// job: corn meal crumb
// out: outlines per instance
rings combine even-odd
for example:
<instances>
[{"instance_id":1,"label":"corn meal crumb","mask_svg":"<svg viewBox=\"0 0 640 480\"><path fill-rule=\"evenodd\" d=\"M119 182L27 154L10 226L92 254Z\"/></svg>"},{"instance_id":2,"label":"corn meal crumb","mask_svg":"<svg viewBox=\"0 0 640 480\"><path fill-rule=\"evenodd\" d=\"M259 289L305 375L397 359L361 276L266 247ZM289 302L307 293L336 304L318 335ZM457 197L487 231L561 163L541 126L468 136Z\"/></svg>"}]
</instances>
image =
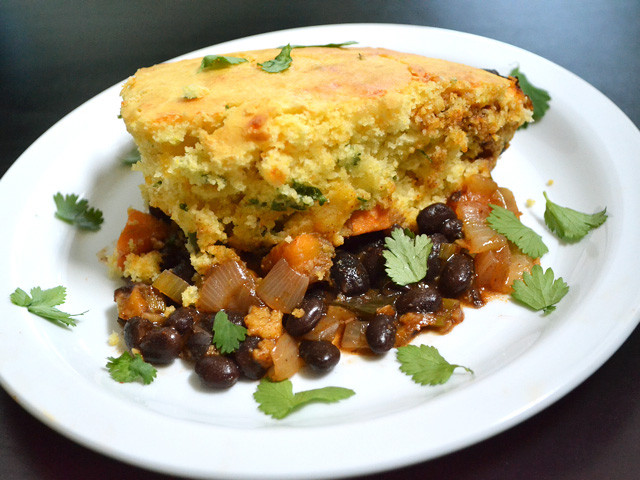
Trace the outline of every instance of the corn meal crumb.
<instances>
[{"instance_id":1,"label":"corn meal crumb","mask_svg":"<svg viewBox=\"0 0 640 480\"><path fill-rule=\"evenodd\" d=\"M528 200L527 198L525 205L530 208L531 207L535 204L535 200L534 200L530 198Z\"/></svg>"},{"instance_id":2,"label":"corn meal crumb","mask_svg":"<svg viewBox=\"0 0 640 480\"><path fill-rule=\"evenodd\" d=\"M247 327L247 334L251 336L259 336L265 339L276 339L280 337L283 331L282 322L282 315L283 317L282 311L272 310L267 307L252 307L245 319L245 323Z\"/></svg>"},{"instance_id":3,"label":"corn meal crumb","mask_svg":"<svg viewBox=\"0 0 640 480\"><path fill-rule=\"evenodd\" d=\"M109 335L108 340L108 344L111 346L119 346L121 342L121 338L120 335L116 332L114 331Z\"/></svg>"},{"instance_id":4,"label":"corn meal crumb","mask_svg":"<svg viewBox=\"0 0 640 480\"><path fill-rule=\"evenodd\" d=\"M552 186L554 184L554 180L553 179L549 179L546 184L548 185L546 186Z\"/></svg>"}]
</instances>

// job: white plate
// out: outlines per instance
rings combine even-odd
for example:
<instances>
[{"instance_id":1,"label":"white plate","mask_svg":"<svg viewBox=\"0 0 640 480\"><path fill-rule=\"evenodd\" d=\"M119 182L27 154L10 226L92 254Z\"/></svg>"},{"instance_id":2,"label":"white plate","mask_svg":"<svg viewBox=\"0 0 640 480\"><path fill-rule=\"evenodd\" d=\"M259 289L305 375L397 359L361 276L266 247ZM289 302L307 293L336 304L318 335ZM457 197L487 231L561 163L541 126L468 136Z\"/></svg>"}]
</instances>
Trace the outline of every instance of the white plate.
<instances>
[{"instance_id":1,"label":"white plate","mask_svg":"<svg viewBox=\"0 0 640 480\"><path fill-rule=\"evenodd\" d=\"M316 44L354 40L366 46L381 46L495 69L504 74L518 64L534 83L548 89L553 99L544 121L518 133L494 174L500 184L512 188L524 212L524 222L541 232L550 250L541 263L566 279L572 289L553 314L544 317L506 301L497 301L478 311L468 311L464 322L446 336L423 334L418 341L436 346L448 361L472 367L474 376L459 371L442 387L421 387L399 372L392 353L379 361L347 356L331 374L318 380L299 375L293 378L294 390L330 385L350 387L358 394L336 405L311 405L278 422L258 412L252 396L256 383L242 382L222 394L200 389L191 372L180 362L159 370L157 381L148 386L115 383L105 370L106 357L116 354L106 338L116 327L112 294L117 282L109 278L96 253L112 243L124 224L127 206L140 206L139 177L120 165L118 159L134 146L118 117L119 86L112 87L68 115L33 144L1 179L0 204L5 205L0 250L4 252L1 271L0 374L4 388L41 421L78 442L115 458L151 469L183 476L227 478L308 478L345 476L383 470L429 459L459 449L508 428L548 406L589 376L620 346L638 322L640 256L627 254L639 236L635 212L640 202L640 171L636 164L640 135L634 125L604 96L573 74L529 52L489 39L434 28L386 25L340 25L297 29L254 36L194 52L190 56L293 44ZM607 207L608 221L577 245L562 245L547 233L542 220L544 189L557 202L589 213ZM51 287L59 285L69 288L65 311L87 311L74 329L62 329L11 304L7 296L16 288ZM80 233L54 218L53 193L79 193L105 212L105 223L98 233ZM532 209L523 208L527 199L537 200Z\"/></svg>"}]
</instances>

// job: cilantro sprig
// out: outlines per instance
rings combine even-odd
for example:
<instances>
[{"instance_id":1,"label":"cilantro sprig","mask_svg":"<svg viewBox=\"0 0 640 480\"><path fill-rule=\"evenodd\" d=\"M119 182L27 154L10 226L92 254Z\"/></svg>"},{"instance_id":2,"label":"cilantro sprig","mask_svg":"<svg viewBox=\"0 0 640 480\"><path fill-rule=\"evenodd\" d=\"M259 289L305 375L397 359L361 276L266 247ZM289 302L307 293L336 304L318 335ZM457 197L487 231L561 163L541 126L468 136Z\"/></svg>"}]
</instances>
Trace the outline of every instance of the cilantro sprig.
<instances>
[{"instance_id":1,"label":"cilantro sprig","mask_svg":"<svg viewBox=\"0 0 640 480\"><path fill-rule=\"evenodd\" d=\"M122 165L127 166L131 166L135 164L141 160L141 154L137 148L134 148L121 157L120 161L121 161Z\"/></svg>"},{"instance_id":2,"label":"cilantro sprig","mask_svg":"<svg viewBox=\"0 0 640 480\"><path fill-rule=\"evenodd\" d=\"M292 50L293 49L306 48L316 47L321 48L341 48L346 46L353 45L359 43L356 41L345 41L347 42L337 43L330 43L319 45L291 45Z\"/></svg>"},{"instance_id":3,"label":"cilantro sprig","mask_svg":"<svg viewBox=\"0 0 640 480\"><path fill-rule=\"evenodd\" d=\"M258 64L263 71L270 73L279 73L284 71L288 69L293 61L290 54L292 49L291 45L289 44L281 48L280 52L274 59L266 61L262 64Z\"/></svg>"},{"instance_id":4,"label":"cilantro sprig","mask_svg":"<svg viewBox=\"0 0 640 480\"><path fill-rule=\"evenodd\" d=\"M536 311L543 311L545 315L556 309L556 304L569 292L569 287L562 278L555 279L553 270L550 268L543 272L541 265L534 265L529 273L524 271L522 280L517 280L513 282L513 290L511 295L515 300Z\"/></svg>"},{"instance_id":5,"label":"cilantro sprig","mask_svg":"<svg viewBox=\"0 0 640 480\"><path fill-rule=\"evenodd\" d=\"M278 382L273 382L267 379L263 378L260 382L256 390L253 395L255 400L258 404L258 409L264 413L271 416L276 419L281 419L298 409L307 404L320 402L325 403L334 403L352 396L356 393L353 390L340 387L326 387L298 392L294 394L292 384L290 380L286 380Z\"/></svg>"},{"instance_id":6,"label":"cilantro sprig","mask_svg":"<svg viewBox=\"0 0 640 480\"><path fill-rule=\"evenodd\" d=\"M98 209L90 207L86 199L79 199L79 195L73 194L63 195L58 192L53 197L56 207L55 217L59 219L73 225L82 230L98 231L103 221L103 213Z\"/></svg>"},{"instance_id":7,"label":"cilantro sprig","mask_svg":"<svg viewBox=\"0 0 640 480\"><path fill-rule=\"evenodd\" d=\"M247 330L244 326L233 324L228 318L228 316L224 311L220 311L215 314L213 325L213 343L218 351L222 354L232 353L239 348L240 342L246 338Z\"/></svg>"},{"instance_id":8,"label":"cilantro sprig","mask_svg":"<svg viewBox=\"0 0 640 480\"><path fill-rule=\"evenodd\" d=\"M81 315L86 312L75 314L70 314L62 311L55 307L64 304L66 297L66 288L62 286L59 286L44 290L38 286L31 289L29 295L19 287L9 296L12 303L18 306L27 308L30 313L37 315L59 325L66 326L76 326L75 316Z\"/></svg>"},{"instance_id":9,"label":"cilantro sprig","mask_svg":"<svg viewBox=\"0 0 640 480\"><path fill-rule=\"evenodd\" d=\"M406 234L404 230L397 228L392 231L391 236L385 239L386 249L382 252L386 261L385 266L386 271L391 279L398 285L406 285L420 281L426 276L427 270L427 261L432 248L432 243L429 237L423 234L415 236L415 239Z\"/></svg>"},{"instance_id":10,"label":"cilantro sprig","mask_svg":"<svg viewBox=\"0 0 640 480\"><path fill-rule=\"evenodd\" d=\"M243 63L248 62L248 60L240 57L225 56L219 55L205 55L202 60L198 72L210 70L217 70L226 68Z\"/></svg>"},{"instance_id":11,"label":"cilantro sprig","mask_svg":"<svg viewBox=\"0 0 640 480\"><path fill-rule=\"evenodd\" d=\"M139 381L146 385L151 383L155 379L157 372L156 368L150 364L145 362L141 354L137 353L133 355L127 351L119 357L108 357L108 362L106 366L112 378L117 381L123 383L127 383Z\"/></svg>"},{"instance_id":12,"label":"cilantro sprig","mask_svg":"<svg viewBox=\"0 0 640 480\"><path fill-rule=\"evenodd\" d=\"M400 370L411 377L414 382L423 385L436 385L446 383L452 375L456 368L462 368L471 374L475 373L469 368L461 365L451 364L443 358L435 347L426 345L414 346L416 345L407 345L397 349L396 357L400 364Z\"/></svg>"},{"instance_id":13,"label":"cilantro sprig","mask_svg":"<svg viewBox=\"0 0 640 480\"><path fill-rule=\"evenodd\" d=\"M530 228L521 223L514 213L507 209L496 205L490 204L491 212L486 220L490 227L497 232L505 236L508 240L512 242L524 253L532 258L538 258L548 252L548 249L538 234Z\"/></svg>"},{"instance_id":14,"label":"cilantro sprig","mask_svg":"<svg viewBox=\"0 0 640 480\"><path fill-rule=\"evenodd\" d=\"M596 213L592 214L583 213L567 207L563 207L551 201L546 192L542 192L547 202L544 214L545 223L553 233L555 233L561 240L572 243L580 240L586 236L590 231L602 225L607 220L606 208Z\"/></svg>"},{"instance_id":15,"label":"cilantro sprig","mask_svg":"<svg viewBox=\"0 0 640 480\"><path fill-rule=\"evenodd\" d=\"M534 121L539 121L545 114L548 109L551 98L548 91L537 87L530 82L523 72L520 71L518 66L510 72L510 76L517 77L519 85L523 92L531 99L533 106L533 114L532 116ZM528 124L525 123L521 128L526 128Z\"/></svg>"}]
</instances>

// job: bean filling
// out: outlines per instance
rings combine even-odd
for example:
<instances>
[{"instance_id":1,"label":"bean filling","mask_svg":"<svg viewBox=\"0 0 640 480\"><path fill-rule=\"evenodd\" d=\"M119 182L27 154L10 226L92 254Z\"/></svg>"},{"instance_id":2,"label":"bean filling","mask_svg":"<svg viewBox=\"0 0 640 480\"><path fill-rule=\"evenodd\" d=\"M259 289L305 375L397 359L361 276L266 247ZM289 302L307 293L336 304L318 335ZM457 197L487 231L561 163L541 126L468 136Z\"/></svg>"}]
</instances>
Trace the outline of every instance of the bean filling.
<instances>
[{"instance_id":1,"label":"bean filling","mask_svg":"<svg viewBox=\"0 0 640 480\"><path fill-rule=\"evenodd\" d=\"M318 373L328 372L338 364L342 351L380 356L395 347L408 344L418 332L427 328L444 334L463 319L461 302L479 305L483 302L475 282L474 258L465 250L463 223L449 204L435 203L420 211L417 217L417 233L429 236L432 246L427 262L427 275L421 281L407 285L398 285L391 280L385 269L385 239L393 229L353 237L337 248L324 280L312 279L302 298L292 310L280 315L255 296L255 286L242 291L248 300L248 307L235 307L225 311L230 322L246 328L247 334L234 352L223 354L215 348L213 327L216 312L191 306L185 307L147 285L131 284L116 290L115 296L127 348L141 353L145 361L155 364L169 364L179 357L191 362L203 385L214 389L229 388L243 377L254 380L267 376L275 380L286 378L303 365ZM184 244L175 242L160 249L164 266L190 284L197 281ZM247 258L247 265L260 265L260 258ZM154 214L173 228L171 221L159 212Z\"/></svg>"}]
</instances>

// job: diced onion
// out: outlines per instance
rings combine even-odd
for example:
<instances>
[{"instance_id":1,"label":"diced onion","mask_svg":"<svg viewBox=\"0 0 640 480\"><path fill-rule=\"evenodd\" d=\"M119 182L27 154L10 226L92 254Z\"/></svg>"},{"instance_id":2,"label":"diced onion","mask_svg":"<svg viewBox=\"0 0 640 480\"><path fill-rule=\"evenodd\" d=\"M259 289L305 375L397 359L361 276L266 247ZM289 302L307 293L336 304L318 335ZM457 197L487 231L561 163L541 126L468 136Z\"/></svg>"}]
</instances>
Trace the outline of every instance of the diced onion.
<instances>
[{"instance_id":1,"label":"diced onion","mask_svg":"<svg viewBox=\"0 0 640 480\"><path fill-rule=\"evenodd\" d=\"M512 290L508 285L511 256L509 248L510 247L506 246L499 249L482 252L478 253L474 259L477 286L480 288L487 288L493 291L501 293L508 293Z\"/></svg>"},{"instance_id":2,"label":"diced onion","mask_svg":"<svg viewBox=\"0 0 640 480\"><path fill-rule=\"evenodd\" d=\"M486 218L490 212L488 207L477 202L460 202L456 210L459 217L463 223L464 238L470 253L477 253L490 250L496 250L507 245L507 241L505 237L494 230L487 224Z\"/></svg>"},{"instance_id":3,"label":"diced onion","mask_svg":"<svg viewBox=\"0 0 640 480\"><path fill-rule=\"evenodd\" d=\"M218 311L224 309L231 309L232 305L234 310L244 312L248 310L252 303L246 300L252 298L255 302L257 301L251 293L254 289L254 281L244 266L235 260L230 260L213 267L205 279L199 293L198 308L204 311ZM241 305L239 301L243 297L247 303Z\"/></svg>"},{"instance_id":4,"label":"diced onion","mask_svg":"<svg viewBox=\"0 0 640 480\"><path fill-rule=\"evenodd\" d=\"M300 303L303 298L309 283L308 277L297 272L291 268L286 260L283 258L278 261L264 278L257 289L257 294L269 307L289 314Z\"/></svg>"},{"instance_id":5,"label":"diced onion","mask_svg":"<svg viewBox=\"0 0 640 480\"><path fill-rule=\"evenodd\" d=\"M268 377L273 381L281 381L289 378L295 374L302 366L302 361L299 355L297 342L287 333L279 337L274 348L271 353L271 357L273 361L273 365L268 372Z\"/></svg>"},{"instance_id":6,"label":"diced onion","mask_svg":"<svg viewBox=\"0 0 640 480\"><path fill-rule=\"evenodd\" d=\"M182 294L185 289L189 287L189 283L174 273L170 270L164 270L153 282L152 286L175 302L180 303L182 302Z\"/></svg>"},{"instance_id":7,"label":"diced onion","mask_svg":"<svg viewBox=\"0 0 640 480\"><path fill-rule=\"evenodd\" d=\"M368 347L365 334L368 322L357 320L346 323L341 343L341 348L348 350L354 350Z\"/></svg>"},{"instance_id":8,"label":"diced onion","mask_svg":"<svg viewBox=\"0 0 640 480\"><path fill-rule=\"evenodd\" d=\"M316 326L302 337L303 339L316 341L320 340L332 342L340 326L339 320L333 317L323 316Z\"/></svg>"}]
</instances>

